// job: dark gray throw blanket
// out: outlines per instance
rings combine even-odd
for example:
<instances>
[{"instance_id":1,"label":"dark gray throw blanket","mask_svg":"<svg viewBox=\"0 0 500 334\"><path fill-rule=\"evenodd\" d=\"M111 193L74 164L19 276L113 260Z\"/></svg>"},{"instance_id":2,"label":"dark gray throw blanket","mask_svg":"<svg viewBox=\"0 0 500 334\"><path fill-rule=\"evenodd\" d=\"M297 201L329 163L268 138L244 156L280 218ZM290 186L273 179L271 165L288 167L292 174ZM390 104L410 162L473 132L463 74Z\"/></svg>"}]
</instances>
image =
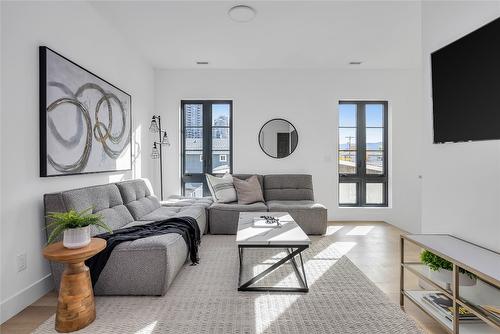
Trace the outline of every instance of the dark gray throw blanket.
<instances>
[{"instance_id":1,"label":"dark gray throw blanket","mask_svg":"<svg viewBox=\"0 0 500 334\"><path fill-rule=\"evenodd\" d=\"M111 254L114 248L122 242L131 241L152 236L172 233L176 233L181 235L185 241L189 251L191 261L193 265L199 263L198 252L198 246L201 239L199 226L194 218L190 217L177 217L145 224L114 230L113 233L105 233L97 235L94 237L105 239L107 242L106 248L102 251L86 261L86 264L89 268L93 286L95 285Z\"/></svg>"}]
</instances>

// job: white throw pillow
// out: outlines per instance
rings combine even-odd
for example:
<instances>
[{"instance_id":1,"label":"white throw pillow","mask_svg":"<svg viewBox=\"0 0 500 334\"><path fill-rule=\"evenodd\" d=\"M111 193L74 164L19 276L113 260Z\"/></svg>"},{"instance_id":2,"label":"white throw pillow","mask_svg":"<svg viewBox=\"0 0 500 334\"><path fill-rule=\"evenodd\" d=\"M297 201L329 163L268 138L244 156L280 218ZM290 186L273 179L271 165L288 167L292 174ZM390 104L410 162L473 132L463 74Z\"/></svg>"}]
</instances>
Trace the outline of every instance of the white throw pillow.
<instances>
[{"instance_id":1,"label":"white throw pillow","mask_svg":"<svg viewBox=\"0 0 500 334\"><path fill-rule=\"evenodd\" d=\"M222 177L218 177L206 174L207 183L210 191L215 202L224 203L228 203L237 201L237 196L236 191L233 184L233 179L231 174L227 173Z\"/></svg>"}]
</instances>

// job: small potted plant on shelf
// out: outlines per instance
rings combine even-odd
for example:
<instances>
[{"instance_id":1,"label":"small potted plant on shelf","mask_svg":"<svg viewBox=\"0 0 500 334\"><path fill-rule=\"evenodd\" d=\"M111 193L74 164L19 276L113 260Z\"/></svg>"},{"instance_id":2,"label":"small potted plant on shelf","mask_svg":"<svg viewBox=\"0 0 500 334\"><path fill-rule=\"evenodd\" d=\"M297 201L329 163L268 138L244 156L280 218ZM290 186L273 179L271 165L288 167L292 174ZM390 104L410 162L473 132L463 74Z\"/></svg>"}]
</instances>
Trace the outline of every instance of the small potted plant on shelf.
<instances>
[{"instance_id":1,"label":"small potted plant on shelf","mask_svg":"<svg viewBox=\"0 0 500 334\"><path fill-rule=\"evenodd\" d=\"M53 229L48 238L48 244L52 243L63 232L63 243L64 247L71 249L81 248L86 246L91 242L90 229L92 225L112 233L112 231L109 226L104 223L101 215L91 213L92 207L79 212L73 209L67 212L58 213L58 212L49 213L47 216L51 221L46 228Z\"/></svg>"},{"instance_id":2,"label":"small potted plant on shelf","mask_svg":"<svg viewBox=\"0 0 500 334\"><path fill-rule=\"evenodd\" d=\"M421 262L428 266L431 279L448 284L452 284L452 276L453 264L450 262L442 258L427 250L424 250L420 255ZM476 284L476 277L474 274L467 271L459 267L459 286L472 286Z\"/></svg>"}]
</instances>

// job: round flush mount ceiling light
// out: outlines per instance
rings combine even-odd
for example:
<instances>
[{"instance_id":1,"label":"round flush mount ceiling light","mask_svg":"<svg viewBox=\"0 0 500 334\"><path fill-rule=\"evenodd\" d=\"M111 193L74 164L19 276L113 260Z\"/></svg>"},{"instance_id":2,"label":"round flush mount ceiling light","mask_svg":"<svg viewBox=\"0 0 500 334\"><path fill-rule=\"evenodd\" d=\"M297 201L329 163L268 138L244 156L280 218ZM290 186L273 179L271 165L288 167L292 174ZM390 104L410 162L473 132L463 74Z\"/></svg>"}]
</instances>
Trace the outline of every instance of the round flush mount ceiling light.
<instances>
[{"instance_id":1,"label":"round flush mount ceiling light","mask_svg":"<svg viewBox=\"0 0 500 334\"><path fill-rule=\"evenodd\" d=\"M255 9L249 6L245 5L236 5L229 9L228 14L228 15L232 20L236 22L243 23L248 22L255 18L256 14L256 13Z\"/></svg>"}]
</instances>

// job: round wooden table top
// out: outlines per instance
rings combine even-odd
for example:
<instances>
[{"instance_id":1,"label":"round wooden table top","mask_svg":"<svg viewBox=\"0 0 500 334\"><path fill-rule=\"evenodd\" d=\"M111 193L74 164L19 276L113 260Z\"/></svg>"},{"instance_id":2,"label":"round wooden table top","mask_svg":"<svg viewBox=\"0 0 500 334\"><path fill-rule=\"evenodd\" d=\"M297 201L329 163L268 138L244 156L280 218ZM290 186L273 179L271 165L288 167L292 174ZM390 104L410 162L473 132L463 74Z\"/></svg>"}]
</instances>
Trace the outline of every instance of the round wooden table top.
<instances>
[{"instance_id":1,"label":"round wooden table top","mask_svg":"<svg viewBox=\"0 0 500 334\"><path fill-rule=\"evenodd\" d=\"M103 250L106 246L106 240L98 238L91 238L91 242L86 246L82 248L74 249L69 249L64 247L62 242L59 242L49 245L43 249L43 254L48 260L65 263L75 263L82 262L98 253Z\"/></svg>"}]
</instances>

